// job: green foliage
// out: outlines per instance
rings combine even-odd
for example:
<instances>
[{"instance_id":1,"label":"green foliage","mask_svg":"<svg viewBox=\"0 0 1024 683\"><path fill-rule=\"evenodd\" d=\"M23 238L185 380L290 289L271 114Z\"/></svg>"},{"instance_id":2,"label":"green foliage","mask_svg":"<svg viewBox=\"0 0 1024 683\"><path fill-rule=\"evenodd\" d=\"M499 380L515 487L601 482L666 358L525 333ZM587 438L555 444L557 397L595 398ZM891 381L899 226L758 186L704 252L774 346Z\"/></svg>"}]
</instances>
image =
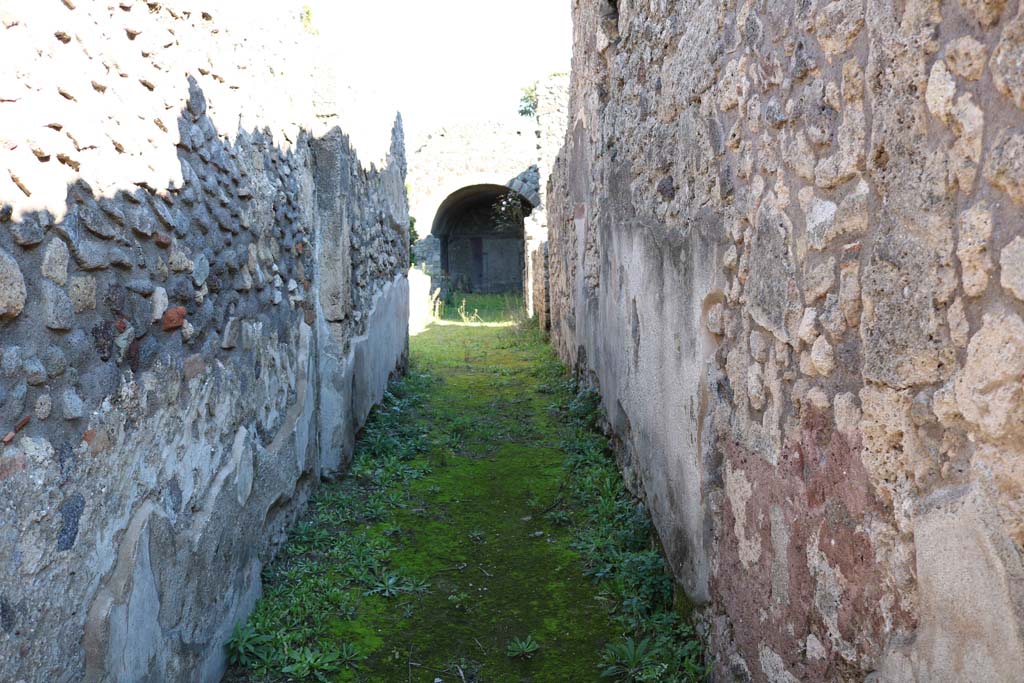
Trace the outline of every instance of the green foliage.
<instances>
[{"instance_id":1,"label":"green foliage","mask_svg":"<svg viewBox=\"0 0 1024 683\"><path fill-rule=\"evenodd\" d=\"M272 637L257 633L250 624L239 623L235 626L232 636L227 645L229 660L231 664L246 667L252 667L262 660L266 655L269 646L272 642Z\"/></svg>"},{"instance_id":2,"label":"green foliage","mask_svg":"<svg viewBox=\"0 0 1024 683\"><path fill-rule=\"evenodd\" d=\"M301 680L312 678L318 681L329 682L328 674L336 673L340 668L341 662L337 652L325 652L315 649L306 647L289 652L288 659L289 663L282 667L281 672L292 678Z\"/></svg>"},{"instance_id":3,"label":"green foliage","mask_svg":"<svg viewBox=\"0 0 1024 683\"><path fill-rule=\"evenodd\" d=\"M519 194L509 192L500 196L491 207L491 217L494 230L498 232L511 233L521 232L525 217L530 213L530 207Z\"/></svg>"},{"instance_id":4,"label":"green foliage","mask_svg":"<svg viewBox=\"0 0 1024 683\"><path fill-rule=\"evenodd\" d=\"M603 421L599 395L591 389L582 389L554 408L566 425L562 445L568 454L566 462L566 484L574 503L566 513L576 512L573 545L583 558L585 572L598 581L600 594L611 607L612 616L623 636L605 647L601 676L623 682L704 683L709 675L702 644L691 624L674 610L672 578L666 562L656 547L651 523L645 508L632 498L626 489L606 439L598 432Z\"/></svg>"},{"instance_id":5,"label":"green foliage","mask_svg":"<svg viewBox=\"0 0 1024 683\"><path fill-rule=\"evenodd\" d=\"M626 491L601 428L598 394L578 391L537 330L521 324L522 300L511 296L466 294L464 312L475 311L472 324L463 324L454 305L450 317L412 340L411 373L391 385L359 436L349 477L321 485L274 561L263 570L264 595L247 621L237 626L227 647L231 665L225 683L358 682L421 679L441 672L447 680L590 680L607 671L606 679L692 683L705 680L702 645L688 622L672 610L672 579L655 545L646 511ZM531 635L509 641L514 633Z\"/></svg>"},{"instance_id":6,"label":"green foliage","mask_svg":"<svg viewBox=\"0 0 1024 683\"><path fill-rule=\"evenodd\" d=\"M522 116L527 117L531 117L536 116L538 104L537 84L536 82L522 88L522 95L520 101L518 113Z\"/></svg>"},{"instance_id":7,"label":"green foliage","mask_svg":"<svg viewBox=\"0 0 1024 683\"><path fill-rule=\"evenodd\" d=\"M447 596L449 603L457 609L465 611L468 607L470 603L471 597L466 591L460 591L459 592L453 593Z\"/></svg>"},{"instance_id":8,"label":"green foliage","mask_svg":"<svg viewBox=\"0 0 1024 683\"><path fill-rule=\"evenodd\" d=\"M365 591L364 595L379 595L383 597L393 597L408 591L406 584L400 575L394 572L381 572L375 578L369 589Z\"/></svg>"},{"instance_id":9,"label":"green foliage","mask_svg":"<svg viewBox=\"0 0 1024 683\"><path fill-rule=\"evenodd\" d=\"M419 388L432 381L426 376L414 374L393 385L368 422L357 450L352 477L325 488L311 501L309 515L293 529L277 560L264 570L265 594L246 623L236 625L227 649L231 666L249 672L248 677L228 680L265 681L334 681L344 670L358 668L363 658L355 644L338 639L332 631L336 625L356 618L359 605L367 599L389 599L401 595L421 595L429 591L429 582L405 575L389 567L401 526L389 522L374 528L369 525L407 504L409 486L424 475L428 468L411 462L425 447L423 430L405 421L406 414L419 404Z\"/></svg>"},{"instance_id":10,"label":"green foliage","mask_svg":"<svg viewBox=\"0 0 1024 683\"><path fill-rule=\"evenodd\" d=\"M319 31L313 25L313 12L311 6L306 5L301 9L300 17L304 30L311 35L318 35Z\"/></svg>"},{"instance_id":11,"label":"green foliage","mask_svg":"<svg viewBox=\"0 0 1024 683\"><path fill-rule=\"evenodd\" d=\"M667 668L660 660L659 654L649 639L636 640L630 637L606 646L603 665L602 677L630 683L647 680L658 680L650 677L653 673L662 674Z\"/></svg>"},{"instance_id":12,"label":"green foliage","mask_svg":"<svg viewBox=\"0 0 1024 683\"><path fill-rule=\"evenodd\" d=\"M530 659L539 651L540 647L538 643L533 639L532 635L528 635L524 638L514 638L507 644L506 651L506 655L510 658Z\"/></svg>"},{"instance_id":13,"label":"green foliage","mask_svg":"<svg viewBox=\"0 0 1024 683\"><path fill-rule=\"evenodd\" d=\"M480 294L453 292L448 297L447 304L442 311L440 319L453 322L498 323L513 324L523 320L525 313L522 297L514 294ZM468 319L463 319L464 314Z\"/></svg>"},{"instance_id":14,"label":"green foliage","mask_svg":"<svg viewBox=\"0 0 1024 683\"><path fill-rule=\"evenodd\" d=\"M343 643L339 646L337 654L339 663L350 668L358 668L360 662L363 658L358 649L353 645L349 643Z\"/></svg>"}]
</instances>

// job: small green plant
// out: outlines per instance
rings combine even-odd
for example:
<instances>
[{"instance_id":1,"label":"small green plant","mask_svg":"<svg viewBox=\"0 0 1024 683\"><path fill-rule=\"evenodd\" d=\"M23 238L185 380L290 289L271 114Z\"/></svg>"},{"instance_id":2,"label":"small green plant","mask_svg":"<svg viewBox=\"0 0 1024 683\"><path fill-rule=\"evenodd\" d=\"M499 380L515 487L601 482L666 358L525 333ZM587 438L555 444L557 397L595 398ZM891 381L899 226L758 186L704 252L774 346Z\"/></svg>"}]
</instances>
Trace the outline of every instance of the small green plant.
<instances>
[{"instance_id":1,"label":"small green plant","mask_svg":"<svg viewBox=\"0 0 1024 683\"><path fill-rule=\"evenodd\" d=\"M478 529L474 529L469 532L469 537L474 543L479 544L484 544L486 536L484 531Z\"/></svg>"},{"instance_id":2,"label":"small green plant","mask_svg":"<svg viewBox=\"0 0 1024 683\"><path fill-rule=\"evenodd\" d=\"M551 523L558 526L569 526L572 522L571 516L567 511L560 509L554 509L544 515L547 520Z\"/></svg>"},{"instance_id":3,"label":"small green plant","mask_svg":"<svg viewBox=\"0 0 1024 683\"><path fill-rule=\"evenodd\" d=\"M393 597L407 591L408 587L400 575L394 572L384 572L377 575L373 583L368 590L366 590L365 595L378 595L384 597Z\"/></svg>"},{"instance_id":4,"label":"small green plant","mask_svg":"<svg viewBox=\"0 0 1024 683\"><path fill-rule=\"evenodd\" d=\"M325 652L315 649L306 647L294 650L289 655L289 664L281 669L282 673L294 678L301 679L311 678L326 683L331 679L327 676L337 672L341 666L341 661L337 652Z\"/></svg>"},{"instance_id":5,"label":"small green plant","mask_svg":"<svg viewBox=\"0 0 1024 683\"><path fill-rule=\"evenodd\" d=\"M312 8L308 5L304 5L301 11L300 17L304 30L311 35L318 35L319 31L313 25L313 13Z\"/></svg>"},{"instance_id":6,"label":"small green plant","mask_svg":"<svg viewBox=\"0 0 1024 683\"><path fill-rule=\"evenodd\" d=\"M363 658L358 649L353 645L349 643L343 643L339 646L338 653L338 662L342 665L354 669L358 668L360 663Z\"/></svg>"},{"instance_id":7,"label":"small green plant","mask_svg":"<svg viewBox=\"0 0 1024 683\"><path fill-rule=\"evenodd\" d=\"M514 638L507 644L506 653L509 658L530 659L539 651L540 645L530 634L523 638Z\"/></svg>"},{"instance_id":8,"label":"small green plant","mask_svg":"<svg viewBox=\"0 0 1024 683\"><path fill-rule=\"evenodd\" d=\"M536 82L522 88L522 95L520 101L518 112L521 116L528 117L533 117L537 115L538 103L537 84Z\"/></svg>"},{"instance_id":9,"label":"small green plant","mask_svg":"<svg viewBox=\"0 0 1024 683\"><path fill-rule=\"evenodd\" d=\"M633 683L638 681L657 680L650 676L656 672L660 675L667 670L667 666L659 662L659 654L653 643L647 639L636 640L631 637L618 642L607 645L603 657L603 664L602 677L625 683Z\"/></svg>"},{"instance_id":10,"label":"small green plant","mask_svg":"<svg viewBox=\"0 0 1024 683\"><path fill-rule=\"evenodd\" d=\"M249 624L240 623L235 626L232 636L227 645L229 660L231 664L246 667L252 667L266 655L272 642L272 637L260 634Z\"/></svg>"},{"instance_id":11,"label":"small green plant","mask_svg":"<svg viewBox=\"0 0 1024 683\"><path fill-rule=\"evenodd\" d=\"M447 600L458 610L464 611L467 609L470 599L470 597L468 593L460 591L455 593L449 594Z\"/></svg>"}]
</instances>

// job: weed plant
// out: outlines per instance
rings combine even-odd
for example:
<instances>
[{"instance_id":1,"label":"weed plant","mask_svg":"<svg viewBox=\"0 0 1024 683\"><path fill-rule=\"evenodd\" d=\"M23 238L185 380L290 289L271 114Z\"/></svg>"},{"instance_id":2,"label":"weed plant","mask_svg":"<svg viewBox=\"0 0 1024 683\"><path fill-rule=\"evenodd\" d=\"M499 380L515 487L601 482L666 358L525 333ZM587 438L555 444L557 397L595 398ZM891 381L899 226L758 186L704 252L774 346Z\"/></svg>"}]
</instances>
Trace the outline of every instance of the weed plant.
<instances>
[{"instance_id":1,"label":"weed plant","mask_svg":"<svg viewBox=\"0 0 1024 683\"><path fill-rule=\"evenodd\" d=\"M334 681L345 669L359 669L364 656L354 644L338 640L334 634L337 624L357 619L362 597L373 596L388 599L423 596L431 587L424 577L406 576L400 569L391 567L390 557L401 529L386 523L374 532L370 526L407 504L410 484L427 474L427 467L412 462L425 448L423 431L404 417L431 378L414 373L392 387L367 424L359 444L350 477L337 484L324 486L314 499L304 520L292 530L289 541L262 574L266 592L247 622L236 627L227 646L231 669L226 680L268 683L283 681Z\"/></svg>"},{"instance_id":2,"label":"weed plant","mask_svg":"<svg viewBox=\"0 0 1024 683\"><path fill-rule=\"evenodd\" d=\"M658 549L647 509L628 493L606 438L598 431L602 421L599 396L594 390L576 388L572 381L566 381L561 391L551 387L552 393L571 397L554 406L563 423L562 449L567 453L565 486L571 498L546 514L554 522L573 525L573 548L583 557L584 571L596 581L622 636L606 646L602 658L601 677L620 682L702 683L708 679L709 670L702 645L689 620L674 609L672 574Z\"/></svg>"}]
</instances>

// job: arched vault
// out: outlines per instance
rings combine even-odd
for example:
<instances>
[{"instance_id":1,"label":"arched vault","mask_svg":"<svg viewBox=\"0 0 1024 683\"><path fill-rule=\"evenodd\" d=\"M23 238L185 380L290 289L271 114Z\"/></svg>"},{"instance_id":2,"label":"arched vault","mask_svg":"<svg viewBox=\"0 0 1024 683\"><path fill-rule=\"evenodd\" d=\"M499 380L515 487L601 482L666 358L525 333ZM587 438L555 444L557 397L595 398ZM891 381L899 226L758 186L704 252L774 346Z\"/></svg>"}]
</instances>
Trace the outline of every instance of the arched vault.
<instances>
[{"instance_id":1,"label":"arched vault","mask_svg":"<svg viewBox=\"0 0 1024 683\"><path fill-rule=\"evenodd\" d=\"M480 184L461 188L448 196L437 209L431 228L431 234L439 238L449 235L459 226L465 217L476 215L483 211L490 212L506 197L514 197L519 199L524 209L524 216L529 214L535 205L530 199L506 186L491 184Z\"/></svg>"},{"instance_id":2,"label":"arched vault","mask_svg":"<svg viewBox=\"0 0 1024 683\"><path fill-rule=\"evenodd\" d=\"M431 234L440 241L440 269L448 277L453 288L462 291L494 293L503 292L517 292L522 290L525 248L524 233L524 219L536 206L530 199L507 186L492 184L478 184L464 187L450 194L439 206L431 226Z\"/></svg>"}]
</instances>

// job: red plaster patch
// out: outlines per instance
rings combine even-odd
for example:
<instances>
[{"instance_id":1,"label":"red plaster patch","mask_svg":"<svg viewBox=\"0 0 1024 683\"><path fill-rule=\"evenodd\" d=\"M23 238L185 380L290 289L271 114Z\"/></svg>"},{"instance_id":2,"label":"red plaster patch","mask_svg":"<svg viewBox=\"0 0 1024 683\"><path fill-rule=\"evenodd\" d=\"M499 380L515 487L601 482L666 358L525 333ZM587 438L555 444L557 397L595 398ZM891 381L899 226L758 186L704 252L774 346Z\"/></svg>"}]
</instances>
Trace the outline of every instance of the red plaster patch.
<instances>
[{"instance_id":1,"label":"red plaster patch","mask_svg":"<svg viewBox=\"0 0 1024 683\"><path fill-rule=\"evenodd\" d=\"M25 469L25 460L24 455L20 454L13 457L5 458L0 459L0 482Z\"/></svg>"},{"instance_id":2,"label":"red plaster patch","mask_svg":"<svg viewBox=\"0 0 1024 683\"><path fill-rule=\"evenodd\" d=\"M714 599L728 616L737 648L750 668L756 682L766 681L759 664L759 649L763 644L780 654L790 672L800 680L847 680L844 675L861 672L832 649L826 626L814 605L817 582L808 569L807 548L814 533L819 532L819 550L843 578L837 621L841 637L854 646L864 662L877 659L888 636L879 602L892 592L887 571L877 563L869 538L860 528L870 516L891 520L891 511L876 499L858 453L837 433L827 417L809 410L802 417L798 441L786 443L776 467L732 441L719 444L732 470L743 473L753 489L743 517L746 539L760 539L761 553L757 564L744 568L739 555L739 542L735 534L735 513L728 499L724 498L719 526L719 567L711 582ZM779 507L788 539L785 558L774 558L771 521L772 507ZM809 660L804 656L802 642L811 632L825 645L827 660ZM897 602L889 608L895 615L895 629L912 627L912 616L900 611ZM785 595L773 595L774 588L785 589ZM778 571L783 571L783 586L779 585Z\"/></svg>"}]
</instances>

